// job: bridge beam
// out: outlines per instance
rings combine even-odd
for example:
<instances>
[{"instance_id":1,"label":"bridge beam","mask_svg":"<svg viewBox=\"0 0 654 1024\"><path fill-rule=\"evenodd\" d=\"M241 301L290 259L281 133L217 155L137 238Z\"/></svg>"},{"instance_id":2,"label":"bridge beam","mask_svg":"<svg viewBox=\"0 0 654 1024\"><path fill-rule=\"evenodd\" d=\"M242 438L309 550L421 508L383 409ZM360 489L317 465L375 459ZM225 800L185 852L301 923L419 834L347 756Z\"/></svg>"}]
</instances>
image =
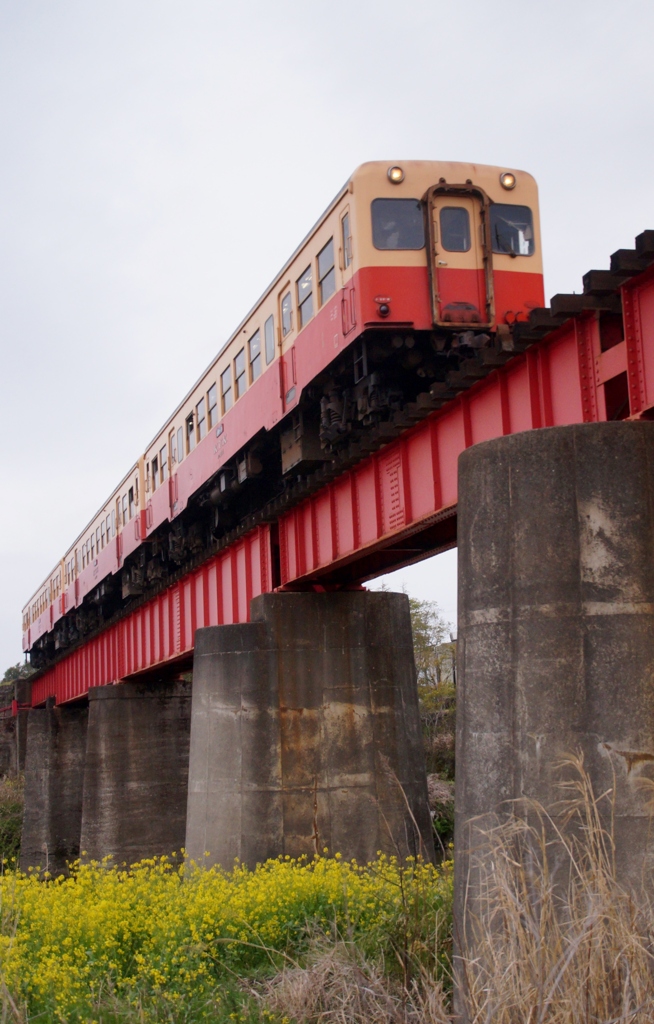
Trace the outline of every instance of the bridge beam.
<instances>
[{"instance_id":1,"label":"bridge beam","mask_svg":"<svg viewBox=\"0 0 654 1024\"><path fill-rule=\"evenodd\" d=\"M654 775L654 424L647 422L612 422L538 430L486 442L466 451L459 460L459 606L455 884L458 935L465 935L478 910L470 851L477 841L472 819L494 812L509 813L509 801L528 797L550 807L562 798L560 762L565 755L581 752L596 795L614 790L613 806L617 866L624 883L637 889L654 858L648 792L639 782ZM608 799L603 804L608 826L612 809Z\"/></svg>"},{"instance_id":2,"label":"bridge beam","mask_svg":"<svg viewBox=\"0 0 654 1024\"><path fill-rule=\"evenodd\" d=\"M236 857L250 866L276 855L311 856L326 850L366 862L381 851L402 856L421 853L431 860L433 849L419 717L408 598L403 594L350 592L262 594L251 602L251 623L204 628L196 632L186 848L191 859L232 867Z\"/></svg>"}]
</instances>

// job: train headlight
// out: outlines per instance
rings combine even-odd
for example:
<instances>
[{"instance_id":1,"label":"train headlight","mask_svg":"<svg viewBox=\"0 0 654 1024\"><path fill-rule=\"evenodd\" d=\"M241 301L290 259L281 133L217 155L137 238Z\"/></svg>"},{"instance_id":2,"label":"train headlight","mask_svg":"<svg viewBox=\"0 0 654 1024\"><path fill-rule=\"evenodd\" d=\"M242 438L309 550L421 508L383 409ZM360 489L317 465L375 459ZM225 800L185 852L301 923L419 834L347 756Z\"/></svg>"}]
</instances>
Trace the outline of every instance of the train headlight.
<instances>
[{"instance_id":1,"label":"train headlight","mask_svg":"<svg viewBox=\"0 0 654 1024\"><path fill-rule=\"evenodd\" d=\"M404 172L402 168L398 166L393 166L388 169L387 174L389 181L395 184L401 183L404 179Z\"/></svg>"},{"instance_id":2,"label":"train headlight","mask_svg":"<svg viewBox=\"0 0 654 1024\"><path fill-rule=\"evenodd\" d=\"M504 189L511 190L515 187L516 183L516 178L514 174L510 172L504 172L500 174L500 183Z\"/></svg>"}]
</instances>

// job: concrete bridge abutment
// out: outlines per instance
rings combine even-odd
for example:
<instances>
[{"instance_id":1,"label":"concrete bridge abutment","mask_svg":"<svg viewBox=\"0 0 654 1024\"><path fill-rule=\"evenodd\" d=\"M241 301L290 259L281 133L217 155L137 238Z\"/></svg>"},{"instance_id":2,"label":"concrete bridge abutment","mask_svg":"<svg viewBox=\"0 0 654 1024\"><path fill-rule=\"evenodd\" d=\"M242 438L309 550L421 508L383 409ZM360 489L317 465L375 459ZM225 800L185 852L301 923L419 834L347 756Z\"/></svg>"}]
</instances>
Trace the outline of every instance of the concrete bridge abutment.
<instances>
[{"instance_id":1,"label":"concrete bridge abutment","mask_svg":"<svg viewBox=\"0 0 654 1024\"><path fill-rule=\"evenodd\" d=\"M641 781L654 779L654 423L615 422L536 430L479 444L460 456L458 521L459 593L455 863L455 911L459 937L470 936L471 923L481 908L475 892L475 830L490 813L509 814L511 801L530 798L550 808L562 798L560 760L566 755L580 752L597 797L612 790L616 862L622 882L638 891L645 871L654 864L654 831L648 805L652 797ZM604 801L605 825L610 825L611 805Z\"/></svg>"},{"instance_id":2,"label":"concrete bridge abutment","mask_svg":"<svg viewBox=\"0 0 654 1024\"><path fill-rule=\"evenodd\" d=\"M366 862L382 851L388 854L434 856L420 725L409 607L407 595L358 591L345 593L283 593L262 595L252 601L250 624L204 628L196 633L186 849L191 859L232 867L236 857L249 866L278 855L309 856L325 851Z\"/></svg>"},{"instance_id":3,"label":"concrete bridge abutment","mask_svg":"<svg viewBox=\"0 0 654 1024\"><path fill-rule=\"evenodd\" d=\"M27 753L25 764L24 812L20 861L20 869L39 868L55 876L66 872L68 863L79 858L88 708L83 705L31 709L27 714Z\"/></svg>"},{"instance_id":4,"label":"concrete bridge abutment","mask_svg":"<svg viewBox=\"0 0 654 1024\"><path fill-rule=\"evenodd\" d=\"M147 684L134 682L94 688L89 691L89 715L85 763L80 848L86 860L98 860L110 855L114 862L131 864L143 859L182 851L185 837L191 701L191 684L182 680Z\"/></svg>"}]
</instances>

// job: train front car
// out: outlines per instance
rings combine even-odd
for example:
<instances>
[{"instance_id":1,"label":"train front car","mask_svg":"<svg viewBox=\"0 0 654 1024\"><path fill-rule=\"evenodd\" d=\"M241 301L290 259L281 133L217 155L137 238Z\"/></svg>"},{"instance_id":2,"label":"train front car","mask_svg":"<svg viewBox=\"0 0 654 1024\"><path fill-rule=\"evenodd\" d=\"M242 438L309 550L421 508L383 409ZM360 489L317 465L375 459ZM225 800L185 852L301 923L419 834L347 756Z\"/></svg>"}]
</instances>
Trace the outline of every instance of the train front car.
<instances>
[{"instance_id":1,"label":"train front car","mask_svg":"<svg viewBox=\"0 0 654 1024\"><path fill-rule=\"evenodd\" d=\"M493 331L527 318L530 310L544 304L537 189L534 179L524 172L470 164L421 162L407 162L401 165L365 164L353 176L354 209L357 222L361 316L363 324L411 325L416 329L437 330L450 337L453 330Z\"/></svg>"},{"instance_id":2,"label":"train front car","mask_svg":"<svg viewBox=\"0 0 654 1024\"><path fill-rule=\"evenodd\" d=\"M325 451L335 453L372 426L386 437L407 425L407 406L421 398L423 411L449 400L471 383L456 381L457 370L474 359L490 368L490 349L511 350L514 324L528 320L530 310L544 305L537 185L528 173L474 164L408 161L395 164L377 162L361 165L350 182L351 240L344 239L341 266L354 262L352 277L344 275L342 296L343 329L354 347L354 359L337 361L323 379L321 438Z\"/></svg>"}]
</instances>

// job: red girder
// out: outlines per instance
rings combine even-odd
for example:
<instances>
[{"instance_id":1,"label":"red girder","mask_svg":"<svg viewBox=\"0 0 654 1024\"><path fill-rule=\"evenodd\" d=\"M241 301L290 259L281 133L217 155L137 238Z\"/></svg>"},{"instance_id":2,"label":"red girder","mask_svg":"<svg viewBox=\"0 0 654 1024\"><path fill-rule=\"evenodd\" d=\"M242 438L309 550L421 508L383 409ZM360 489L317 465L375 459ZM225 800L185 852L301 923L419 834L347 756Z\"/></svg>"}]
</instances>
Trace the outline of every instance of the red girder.
<instances>
[{"instance_id":1,"label":"red girder","mask_svg":"<svg viewBox=\"0 0 654 1024\"><path fill-rule=\"evenodd\" d=\"M478 383L287 512L280 513L277 524L282 588L352 585L456 544L457 460L462 450L481 441L523 430L607 419L605 386L627 373L630 417L644 417L654 409L654 271L649 270L627 282L621 289L626 339L602 352L598 313L583 310ZM34 680L32 700L35 705L54 695L58 702L78 699L90 688L190 658L196 627L248 620L250 598L273 588L272 527L258 528L75 650Z\"/></svg>"}]
</instances>

